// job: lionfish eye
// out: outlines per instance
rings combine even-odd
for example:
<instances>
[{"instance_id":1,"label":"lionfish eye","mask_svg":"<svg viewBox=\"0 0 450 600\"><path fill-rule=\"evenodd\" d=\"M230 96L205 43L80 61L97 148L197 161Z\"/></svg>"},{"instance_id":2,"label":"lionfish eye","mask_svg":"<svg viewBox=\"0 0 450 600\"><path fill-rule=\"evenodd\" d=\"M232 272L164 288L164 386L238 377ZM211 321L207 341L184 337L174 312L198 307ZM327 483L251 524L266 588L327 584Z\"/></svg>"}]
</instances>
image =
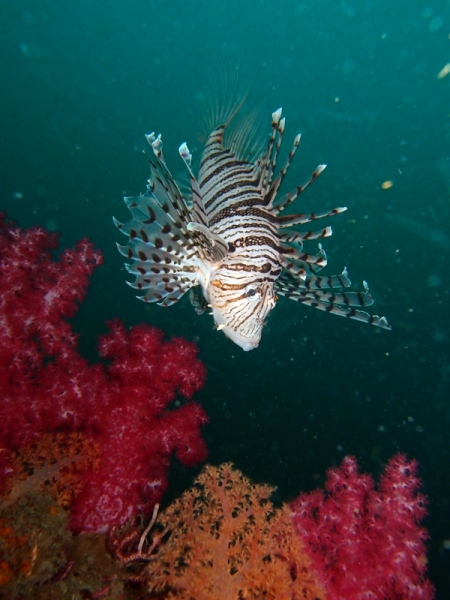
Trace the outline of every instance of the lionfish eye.
<instances>
[{"instance_id":1,"label":"lionfish eye","mask_svg":"<svg viewBox=\"0 0 450 600\"><path fill-rule=\"evenodd\" d=\"M246 296L250 298L261 295L260 288L250 287L246 290Z\"/></svg>"}]
</instances>

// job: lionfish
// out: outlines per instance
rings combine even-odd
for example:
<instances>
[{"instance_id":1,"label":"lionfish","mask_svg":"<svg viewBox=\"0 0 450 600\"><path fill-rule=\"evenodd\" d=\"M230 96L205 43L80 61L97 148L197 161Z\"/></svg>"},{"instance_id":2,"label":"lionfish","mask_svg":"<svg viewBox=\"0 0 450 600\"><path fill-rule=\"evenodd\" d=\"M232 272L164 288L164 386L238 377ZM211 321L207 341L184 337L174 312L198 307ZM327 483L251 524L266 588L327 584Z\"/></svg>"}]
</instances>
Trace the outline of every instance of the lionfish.
<instances>
[{"instance_id":1,"label":"lionfish","mask_svg":"<svg viewBox=\"0 0 450 600\"><path fill-rule=\"evenodd\" d=\"M245 351L258 347L267 316L275 306L280 295L317 309L387 329L391 329L385 317L372 316L359 308L374 304L367 283L363 282L364 292L342 291L352 286L345 268L340 275L322 276L316 274L327 264L326 253L319 242L317 254L306 253L303 249L304 242L326 238L333 233L329 226L317 231L298 231L292 227L342 213L347 208L341 207L322 212L299 214L284 214L284 210L322 173L326 165L319 165L304 184L281 196L279 192L300 142L300 135L296 135L291 149L281 169L276 173L285 127L281 107L272 114L271 132L265 147L252 160L248 138L253 126L244 120L230 131L230 125L244 103L241 97L218 112L206 140L196 178L191 167L192 156L185 142L180 146L179 152L187 168L190 180L190 193L183 193L168 168L163 155L161 136L150 133L146 138L153 151L150 158L151 172L146 194L123 198L133 217L124 225L114 218L114 223L128 239L125 246L117 244L119 252L132 262L125 267L136 279L129 286L145 292L139 299L166 307L176 303L189 289L192 303L198 315L210 308L217 328Z\"/></svg>"}]
</instances>

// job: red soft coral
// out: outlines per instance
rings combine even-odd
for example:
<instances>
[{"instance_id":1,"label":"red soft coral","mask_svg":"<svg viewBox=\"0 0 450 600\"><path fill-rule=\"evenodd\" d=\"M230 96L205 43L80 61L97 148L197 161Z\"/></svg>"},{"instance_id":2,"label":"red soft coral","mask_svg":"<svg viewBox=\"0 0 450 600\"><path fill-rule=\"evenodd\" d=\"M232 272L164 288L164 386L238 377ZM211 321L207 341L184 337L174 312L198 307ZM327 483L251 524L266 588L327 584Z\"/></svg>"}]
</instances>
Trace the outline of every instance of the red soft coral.
<instances>
[{"instance_id":1,"label":"red soft coral","mask_svg":"<svg viewBox=\"0 0 450 600\"><path fill-rule=\"evenodd\" d=\"M425 498L417 491L420 483L416 476L417 465L399 454L389 461L378 488L370 476L359 474L356 458L347 456L339 468L329 470L325 493L321 490L301 494L292 504L292 516L298 532L307 543L310 555L317 569L325 578L329 600L367 600L431 600L434 595L433 586L424 576L426 564L425 548L426 530L419 525L425 514Z\"/></svg>"},{"instance_id":2,"label":"red soft coral","mask_svg":"<svg viewBox=\"0 0 450 600\"><path fill-rule=\"evenodd\" d=\"M178 392L188 398L204 384L205 368L198 359L195 345L179 338L166 342L161 331L146 325L135 326L129 332L118 319L110 325L111 332L100 339L99 353L107 362L91 365L78 353L75 334L66 318L73 316L85 295L91 273L101 262L101 256L86 239L79 242L73 250L64 250L59 261L52 260L52 252L57 244L56 236L38 228L22 230L11 225L0 214L0 422L0 474L9 474L8 452L36 441L45 433L55 431L81 431L100 446L100 466L86 478L86 484L73 506L72 527L82 530L97 531L122 523L138 511L147 511L160 500L167 485L167 475L170 459L174 453L184 465L191 465L205 459L207 451L199 430L207 420L203 409L197 404L189 403L176 407L169 406Z\"/></svg>"},{"instance_id":3,"label":"red soft coral","mask_svg":"<svg viewBox=\"0 0 450 600\"><path fill-rule=\"evenodd\" d=\"M111 513L115 514L114 523L123 523L138 510L146 513L160 500L167 486L167 473L171 456L175 454L184 465L190 466L204 460L208 454L199 429L208 419L199 404L189 403L168 411L168 405L175 399L177 389L187 397L203 385L205 372L202 364L195 357L197 351L195 345L183 340L163 341L161 332L143 324L128 332L120 322L113 322L111 333L100 340L101 355L114 360L107 368L110 396L100 401L98 410L102 415L96 439L100 440L104 453L100 468L95 474L89 474L89 484L77 499L73 514L72 526L76 529L93 530L105 530L111 522ZM183 360L180 359L180 346L183 350Z\"/></svg>"}]
</instances>

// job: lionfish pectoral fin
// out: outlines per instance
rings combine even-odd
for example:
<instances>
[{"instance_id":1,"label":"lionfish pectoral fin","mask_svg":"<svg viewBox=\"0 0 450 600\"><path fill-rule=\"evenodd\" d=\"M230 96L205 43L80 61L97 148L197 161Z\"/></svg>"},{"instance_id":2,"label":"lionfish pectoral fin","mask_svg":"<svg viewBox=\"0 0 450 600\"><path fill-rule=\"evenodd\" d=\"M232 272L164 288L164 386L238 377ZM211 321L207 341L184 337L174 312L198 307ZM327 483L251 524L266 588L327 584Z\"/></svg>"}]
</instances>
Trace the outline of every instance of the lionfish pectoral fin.
<instances>
[{"instance_id":1,"label":"lionfish pectoral fin","mask_svg":"<svg viewBox=\"0 0 450 600\"><path fill-rule=\"evenodd\" d=\"M192 287L199 284L199 273L203 267L201 259L198 255L196 241L187 228L193 216L175 180L164 162L161 136L150 134L146 137L153 150L154 156L150 156L151 172L147 192L138 196L123 198L132 216L131 220L124 224L115 219L114 223L123 234L129 238L126 245L117 245L119 252L130 261L126 266L128 273L134 276L135 280L128 284L134 289L144 293L138 298L149 303L155 302L163 306L169 306L175 303Z\"/></svg>"},{"instance_id":2,"label":"lionfish pectoral fin","mask_svg":"<svg viewBox=\"0 0 450 600\"><path fill-rule=\"evenodd\" d=\"M279 238L281 242L289 244L294 244L301 249L304 241L306 241L328 237L332 236L332 230L330 226L328 226L320 230L314 231L289 231L289 230L284 233L279 234Z\"/></svg>"},{"instance_id":3,"label":"lionfish pectoral fin","mask_svg":"<svg viewBox=\"0 0 450 600\"><path fill-rule=\"evenodd\" d=\"M385 317L380 317L376 315L371 315L354 307L364 307L371 306L374 302L366 282L363 282L365 292L351 292L333 291L337 288L350 287L346 268L341 275L322 277L312 276L303 281L292 273L284 271L276 282L274 287L277 294L320 310L390 330L391 328ZM319 288L329 288L331 292L326 292Z\"/></svg>"},{"instance_id":4,"label":"lionfish pectoral fin","mask_svg":"<svg viewBox=\"0 0 450 600\"><path fill-rule=\"evenodd\" d=\"M351 286L351 282L348 276L348 272L345 267L343 271L340 275L320 276L312 275L308 277L306 281L302 282L302 290L317 290L322 289L343 288L347 288Z\"/></svg>"},{"instance_id":5,"label":"lionfish pectoral fin","mask_svg":"<svg viewBox=\"0 0 450 600\"><path fill-rule=\"evenodd\" d=\"M208 303L203 294L200 285L190 289L189 298L191 303L194 308L196 313L200 315L207 311L208 307Z\"/></svg>"},{"instance_id":6,"label":"lionfish pectoral fin","mask_svg":"<svg viewBox=\"0 0 450 600\"><path fill-rule=\"evenodd\" d=\"M159 250L151 254L147 260L135 260L125 265L128 273L135 276L135 280L131 282L126 282L131 288L146 293L142 296L137 297L147 303L155 302L162 306L169 306L175 303L188 291L199 283L198 271L191 263L184 260L170 263L171 257L170 253ZM118 247L121 254L128 247Z\"/></svg>"},{"instance_id":7,"label":"lionfish pectoral fin","mask_svg":"<svg viewBox=\"0 0 450 600\"><path fill-rule=\"evenodd\" d=\"M216 263L224 259L228 251L228 244L223 238L212 232L207 226L194 222L190 222L187 226L188 231L191 232L192 236L196 243L201 255L211 262Z\"/></svg>"},{"instance_id":8,"label":"lionfish pectoral fin","mask_svg":"<svg viewBox=\"0 0 450 600\"><path fill-rule=\"evenodd\" d=\"M319 251L315 256L301 251L301 246L296 247L292 245L290 246L281 246L282 252L280 255L280 262L283 268L297 276L299 267L309 273L318 271L327 265L327 255L321 244L319 244Z\"/></svg>"}]
</instances>

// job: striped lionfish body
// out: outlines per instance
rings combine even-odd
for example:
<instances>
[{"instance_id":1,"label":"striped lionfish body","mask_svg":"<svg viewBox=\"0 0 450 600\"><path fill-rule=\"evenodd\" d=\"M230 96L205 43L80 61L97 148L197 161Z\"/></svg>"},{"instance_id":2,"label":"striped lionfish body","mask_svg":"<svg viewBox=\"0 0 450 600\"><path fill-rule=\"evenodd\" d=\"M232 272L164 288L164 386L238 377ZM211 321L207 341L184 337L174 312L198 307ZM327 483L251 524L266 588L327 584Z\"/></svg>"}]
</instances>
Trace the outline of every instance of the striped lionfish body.
<instances>
[{"instance_id":1,"label":"striped lionfish body","mask_svg":"<svg viewBox=\"0 0 450 600\"><path fill-rule=\"evenodd\" d=\"M132 214L132 220L123 225L114 219L115 224L128 238L127 244L117 248L131 262L126 268L136 279L130 286L146 293L140 299L167 307L176 302L190 289L192 303L199 314L210 307L217 328L246 351L258 346L266 318L280 295L324 311L390 329L385 317L372 316L360 308L373 304L366 282L364 292L344 292L351 285L346 270L335 276L319 276L315 274L327 264L326 255L320 244L316 255L303 252L303 242L331 236L330 226L317 231L299 231L291 228L341 213L345 208L308 214L282 215L283 211L320 175L326 165L320 165L303 185L280 197L278 193L300 142L300 134L296 138L285 163L275 175L285 124L280 109L273 113L271 133L264 151L254 161L242 156L243 138L249 127L238 128L230 140L224 141L227 128L241 105L229 111L227 117L212 130L206 141L197 178L191 168L191 155L185 143L178 149L189 171L192 201L187 201L167 167L163 156L161 137L151 134L146 137L152 148L151 175L146 194L124 199Z\"/></svg>"}]
</instances>

